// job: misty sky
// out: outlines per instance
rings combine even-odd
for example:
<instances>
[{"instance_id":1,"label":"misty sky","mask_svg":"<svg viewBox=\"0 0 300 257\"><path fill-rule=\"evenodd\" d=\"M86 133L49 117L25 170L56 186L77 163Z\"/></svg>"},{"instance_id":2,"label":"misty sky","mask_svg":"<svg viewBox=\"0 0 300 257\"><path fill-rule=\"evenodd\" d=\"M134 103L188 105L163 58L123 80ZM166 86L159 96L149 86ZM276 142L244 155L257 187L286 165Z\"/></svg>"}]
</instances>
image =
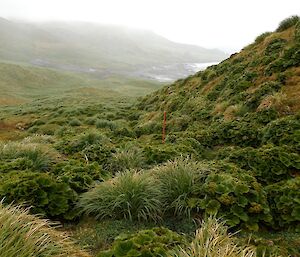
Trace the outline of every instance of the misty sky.
<instances>
[{"instance_id":1,"label":"misty sky","mask_svg":"<svg viewBox=\"0 0 300 257\"><path fill-rule=\"evenodd\" d=\"M0 16L8 19L15 18L36 21L62 20L67 21L86 21L113 24L118 24L133 27L149 29L176 42L194 44L210 48L219 48L231 52L240 49L253 41L256 36L262 32L275 30L281 20L291 15L300 14L300 0L190 0L0 0Z\"/></svg>"}]
</instances>

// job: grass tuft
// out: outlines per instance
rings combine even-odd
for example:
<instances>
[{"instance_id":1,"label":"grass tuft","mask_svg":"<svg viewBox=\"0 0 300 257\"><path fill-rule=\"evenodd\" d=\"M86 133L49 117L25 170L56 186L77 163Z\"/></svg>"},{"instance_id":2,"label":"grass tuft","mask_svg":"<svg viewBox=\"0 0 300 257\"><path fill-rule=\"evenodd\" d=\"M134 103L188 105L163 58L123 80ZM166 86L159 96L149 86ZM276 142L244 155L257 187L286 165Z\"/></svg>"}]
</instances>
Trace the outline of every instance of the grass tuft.
<instances>
[{"instance_id":1,"label":"grass tuft","mask_svg":"<svg viewBox=\"0 0 300 257\"><path fill-rule=\"evenodd\" d=\"M21 257L37 256L41 257L56 256L66 257L68 256L79 257L90 256L75 248L73 244L66 235L56 230L51 226L56 225L44 219L40 219L36 216L29 214L29 209L23 209L19 206L13 206L11 205L5 206L0 202L0 222L1 226L0 235L0 257L16 256Z\"/></svg>"},{"instance_id":2,"label":"grass tuft","mask_svg":"<svg viewBox=\"0 0 300 257\"><path fill-rule=\"evenodd\" d=\"M197 230L194 240L191 242L190 246L186 249L181 248L174 253L173 256L180 257L256 257L256 252L254 247L246 246L239 246L235 241L234 237L228 233L228 229L225 225L225 223L213 217L210 217L202 222L200 229Z\"/></svg>"},{"instance_id":3,"label":"grass tuft","mask_svg":"<svg viewBox=\"0 0 300 257\"><path fill-rule=\"evenodd\" d=\"M83 194L80 199L79 205L86 214L94 214L98 219L111 218L124 218L130 220L146 221L149 220L158 221L161 217L162 209L162 205L160 200L161 196L160 186L155 179L147 174L130 170L123 173L119 173L115 178L101 183L88 192Z\"/></svg>"}]
</instances>

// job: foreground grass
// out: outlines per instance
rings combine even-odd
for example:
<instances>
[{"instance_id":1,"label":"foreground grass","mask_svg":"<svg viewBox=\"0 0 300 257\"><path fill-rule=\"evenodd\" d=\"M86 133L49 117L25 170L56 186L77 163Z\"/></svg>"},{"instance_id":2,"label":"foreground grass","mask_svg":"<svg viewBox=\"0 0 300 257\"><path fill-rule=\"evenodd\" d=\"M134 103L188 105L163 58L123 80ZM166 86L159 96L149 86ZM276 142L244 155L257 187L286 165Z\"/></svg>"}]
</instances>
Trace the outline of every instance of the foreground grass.
<instances>
[{"instance_id":1,"label":"foreground grass","mask_svg":"<svg viewBox=\"0 0 300 257\"><path fill-rule=\"evenodd\" d=\"M210 257L214 256L223 257L256 257L256 251L254 247L247 246L240 246L236 243L236 239L232 235L228 233L228 229L225 225L225 223L221 221L211 217L202 222L201 226L196 232L195 238L187 249L182 249L182 248L175 252L174 256L179 257Z\"/></svg>"},{"instance_id":2,"label":"foreground grass","mask_svg":"<svg viewBox=\"0 0 300 257\"><path fill-rule=\"evenodd\" d=\"M38 256L42 257L55 256L68 257L66 256L81 257L88 257L89 255L81 251L77 248L75 246L65 234L57 231L52 225L55 225L48 221L29 214L29 209L22 209L21 207L9 205L4 207L2 203L0 203L0 222L1 226L0 235L0 256L3 257L13 256L24 257L34 257Z\"/></svg>"}]
</instances>

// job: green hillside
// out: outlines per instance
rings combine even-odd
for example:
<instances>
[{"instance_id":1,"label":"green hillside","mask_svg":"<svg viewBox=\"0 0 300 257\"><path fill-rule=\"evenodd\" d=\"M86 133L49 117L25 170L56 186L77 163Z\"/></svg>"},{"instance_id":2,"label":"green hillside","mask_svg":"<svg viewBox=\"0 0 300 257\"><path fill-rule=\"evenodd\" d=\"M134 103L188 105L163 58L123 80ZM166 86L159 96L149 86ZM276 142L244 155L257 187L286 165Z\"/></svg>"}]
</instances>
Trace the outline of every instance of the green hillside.
<instances>
[{"instance_id":1,"label":"green hillside","mask_svg":"<svg viewBox=\"0 0 300 257\"><path fill-rule=\"evenodd\" d=\"M130 96L137 96L146 94L160 87L161 84L153 82L119 76L113 76L103 79L98 79L87 75L81 74L62 72L54 70L42 68L38 68L26 65L19 65L8 63L0 63L0 88L1 92L0 101L0 105L14 105L35 100L39 98L45 98L60 96L81 90L82 93L93 90L99 95L108 95L111 97L120 97L121 95Z\"/></svg>"},{"instance_id":2,"label":"green hillside","mask_svg":"<svg viewBox=\"0 0 300 257\"><path fill-rule=\"evenodd\" d=\"M300 255L300 58L300 26L299 17L295 16L282 21L276 31L259 35L252 44L220 63L185 79L179 80L145 96L147 90L153 90L155 86L128 80L126 84L127 92L120 93L98 86L89 86L96 80L42 69L6 64L0 69L4 75L3 91L17 84L20 92L33 94L32 101L22 104L0 107L0 198L4 200L0 206L0 211L6 215L14 211L17 217L22 213L28 214L12 207L11 203L32 207L29 212L62 222L62 228L78 246L86 251L86 256L108 257L121 256L147 256L254 257L288 257ZM5 224L11 237L19 241L29 229L24 225L24 233L17 237L15 231ZM162 130L164 111L167 115L166 142L162 143ZM55 243L55 239L49 235L49 248ZM133 98L133 94L142 95L139 99ZM78 249L78 256L85 254ZM41 232L38 227L33 234ZM23 228L21 222L15 225ZM62 245L58 240L56 247Z\"/></svg>"}]
</instances>

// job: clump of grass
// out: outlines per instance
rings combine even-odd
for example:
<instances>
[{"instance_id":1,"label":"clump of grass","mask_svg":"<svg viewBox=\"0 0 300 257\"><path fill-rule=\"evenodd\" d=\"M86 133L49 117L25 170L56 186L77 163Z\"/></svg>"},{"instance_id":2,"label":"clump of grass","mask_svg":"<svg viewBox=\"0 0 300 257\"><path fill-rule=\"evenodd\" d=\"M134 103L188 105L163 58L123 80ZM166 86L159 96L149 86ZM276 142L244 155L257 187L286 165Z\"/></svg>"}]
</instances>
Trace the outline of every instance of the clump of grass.
<instances>
[{"instance_id":1,"label":"clump of grass","mask_svg":"<svg viewBox=\"0 0 300 257\"><path fill-rule=\"evenodd\" d=\"M291 16L287 18L280 22L280 23L277 29L276 28L276 32L281 32L295 25L300 21L300 17L298 15L294 15L292 16Z\"/></svg>"},{"instance_id":2,"label":"clump of grass","mask_svg":"<svg viewBox=\"0 0 300 257\"><path fill-rule=\"evenodd\" d=\"M80 126L81 124L81 123L78 119L74 119L70 121L69 124L71 126Z\"/></svg>"},{"instance_id":3,"label":"clump of grass","mask_svg":"<svg viewBox=\"0 0 300 257\"><path fill-rule=\"evenodd\" d=\"M141 149L137 147L130 144L128 144L121 148L117 149L115 153L112 154L112 157L110 163L110 171L113 172L120 172L124 171L128 169L138 169L142 168L144 161L145 163L145 159L144 157Z\"/></svg>"},{"instance_id":4,"label":"clump of grass","mask_svg":"<svg viewBox=\"0 0 300 257\"><path fill-rule=\"evenodd\" d=\"M109 128L110 130L114 130L117 126L115 122L113 121L108 120L104 119L99 119L95 122L96 128Z\"/></svg>"},{"instance_id":5,"label":"clump of grass","mask_svg":"<svg viewBox=\"0 0 300 257\"><path fill-rule=\"evenodd\" d=\"M196 232L195 238L187 249L180 248L172 255L175 257L233 257L256 257L256 252L254 247L246 246L239 246L235 241L235 239L232 235L228 233L228 229L225 225L225 223L213 217L210 217L203 221L200 228Z\"/></svg>"},{"instance_id":6,"label":"clump of grass","mask_svg":"<svg viewBox=\"0 0 300 257\"><path fill-rule=\"evenodd\" d=\"M123 173L120 173L114 178L108 181L102 182L88 192L83 194L80 199L79 205L86 214L94 214L98 219L111 218L124 218L130 220L135 220L142 221L153 220L155 221L160 219L162 211L162 204L160 200L161 196L160 186L155 179L147 174L134 171L127 171Z\"/></svg>"},{"instance_id":7,"label":"clump of grass","mask_svg":"<svg viewBox=\"0 0 300 257\"><path fill-rule=\"evenodd\" d=\"M22 142L9 142L5 144L0 144L0 160L11 160L21 158L25 159L30 161L31 165L30 166L35 170L44 171L48 170L51 164L55 158L55 153L50 151L45 147L40 144L34 143L29 143L27 139Z\"/></svg>"},{"instance_id":8,"label":"clump of grass","mask_svg":"<svg viewBox=\"0 0 300 257\"><path fill-rule=\"evenodd\" d=\"M174 161L169 161L169 162L154 169L153 171L158 180L160 181L161 185L162 198L166 206L166 210L172 210L176 216L182 214L189 215L189 208L185 205L186 200L193 192L195 183L201 178L201 174L206 174L205 169L203 169L202 164L195 162L188 158L186 159L178 159Z\"/></svg>"},{"instance_id":9,"label":"clump of grass","mask_svg":"<svg viewBox=\"0 0 300 257\"><path fill-rule=\"evenodd\" d=\"M37 256L41 257L56 256L72 256L83 257L88 255L75 248L73 244L66 235L56 230L51 226L56 225L44 219L40 219L36 216L30 215L28 209L23 209L19 206L13 206L11 205L5 206L0 202L0 222L1 226L0 235L0 257L16 256L21 257Z\"/></svg>"}]
</instances>

